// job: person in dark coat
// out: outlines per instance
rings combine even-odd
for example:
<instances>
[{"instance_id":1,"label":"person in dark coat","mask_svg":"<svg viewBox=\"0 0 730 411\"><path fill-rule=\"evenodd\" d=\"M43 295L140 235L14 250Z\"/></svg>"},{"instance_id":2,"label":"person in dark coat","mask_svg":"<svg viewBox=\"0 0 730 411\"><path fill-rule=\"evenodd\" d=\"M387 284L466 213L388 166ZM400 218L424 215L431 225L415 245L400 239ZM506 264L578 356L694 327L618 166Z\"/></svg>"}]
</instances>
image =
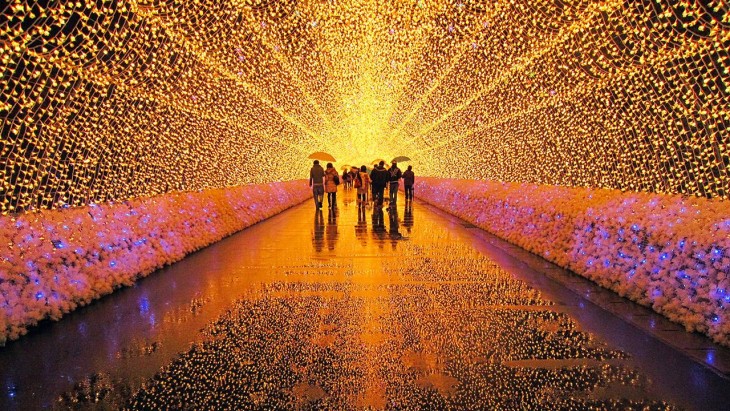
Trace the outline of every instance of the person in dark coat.
<instances>
[{"instance_id":1,"label":"person in dark coat","mask_svg":"<svg viewBox=\"0 0 730 411\"><path fill-rule=\"evenodd\" d=\"M341 180L344 186L344 190L349 190L351 187L352 182L351 175L348 171L343 170Z\"/></svg>"},{"instance_id":2,"label":"person in dark coat","mask_svg":"<svg viewBox=\"0 0 730 411\"><path fill-rule=\"evenodd\" d=\"M313 166L310 170L309 185L313 190L313 196L315 204L316 209L321 209L324 195L324 182L325 172L318 160L314 160Z\"/></svg>"},{"instance_id":3,"label":"person in dark coat","mask_svg":"<svg viewBox=\"0 0 730 411\"><path fill-rule=\"evenodd\" d=\"M396 205L399 186L399 181L402 177L402 171L397 167L397 163L394 161L391 165L390 169L388 169L389 177L389 188L390 206L393 207Z\"/></svg>"},{"instance_id":4,"label":"person in dark coat","mask_svg":"<svg viewBox=\"0 0 730 411\"><path fill-rule=\"evenodd\" d=\"M390 179L390 175L384 166L384 161L382 161L371 171L371 176L373 196L374 205L378 207L383 207L383 197L385 188L388 183Z\"/></svg>"},{"instance_id":5,"label":"person in dark coat","mask_svg":"<svg viewBox=\"0 0 730 411\"><path fill-rule=\"evenodd\" d=\"M413 201L413 187L415 180L415 175L412 170L412 166L410 164L407 169L403 174L404 188L405 193L406 201Z\"/></svg>"}]
</instances>

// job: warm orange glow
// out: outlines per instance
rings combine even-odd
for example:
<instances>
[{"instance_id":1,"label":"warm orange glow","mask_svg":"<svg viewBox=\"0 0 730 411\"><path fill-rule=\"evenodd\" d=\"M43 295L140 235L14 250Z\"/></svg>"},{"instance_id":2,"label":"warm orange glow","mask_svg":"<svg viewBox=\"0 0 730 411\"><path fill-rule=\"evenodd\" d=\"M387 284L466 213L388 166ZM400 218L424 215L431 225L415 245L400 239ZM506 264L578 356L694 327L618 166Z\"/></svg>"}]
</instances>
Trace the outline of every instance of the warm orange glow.
<instances>
[{"instance_id":1,"label":"warm orange glow","mask_svg":"<svg viewBox=\"0 0 730 411\"><path fill-rule=\"evenodd\" d=\"M308 153L326 150L344 164L364 164L372 158L411 157L420 174L692 194L728 198L730 157L728 86L730 25L726 1L602 1L350 0L106 1L52 2L46 9L26 0L11 0L0 23L2 145L0 162L4 167L2 213L148 195L179 189L194 189L306 177Z\"/></svg>"}]
</instances>

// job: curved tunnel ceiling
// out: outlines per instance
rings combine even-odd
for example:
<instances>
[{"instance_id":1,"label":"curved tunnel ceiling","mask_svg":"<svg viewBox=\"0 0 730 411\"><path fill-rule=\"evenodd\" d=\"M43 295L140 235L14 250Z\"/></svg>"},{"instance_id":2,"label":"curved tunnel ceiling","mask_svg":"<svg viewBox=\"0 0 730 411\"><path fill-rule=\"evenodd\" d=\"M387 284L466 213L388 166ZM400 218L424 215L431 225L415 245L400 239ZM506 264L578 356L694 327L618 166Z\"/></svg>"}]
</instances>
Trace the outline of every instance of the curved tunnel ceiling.
<instances>
[{"instance_id":1,"label":"curved tunnel ceiling","mask_svg":"<svg viewBox=\"0 0 730 411\"><path fill-rule=\"evenodd\" d=\"M411 157L419 175L486 179L558 185L603 187L728 198L730 58L730 19L725 1L566 1L292 0L126 1L34 2L13 0L2 12L0 23L3 89L0 100L2 118L3 213L157 194L168 191L304 178L310 165L307 155L317 150L332 153L341 164L366 164L375 158Z\"/></svg>"}]
</instances>

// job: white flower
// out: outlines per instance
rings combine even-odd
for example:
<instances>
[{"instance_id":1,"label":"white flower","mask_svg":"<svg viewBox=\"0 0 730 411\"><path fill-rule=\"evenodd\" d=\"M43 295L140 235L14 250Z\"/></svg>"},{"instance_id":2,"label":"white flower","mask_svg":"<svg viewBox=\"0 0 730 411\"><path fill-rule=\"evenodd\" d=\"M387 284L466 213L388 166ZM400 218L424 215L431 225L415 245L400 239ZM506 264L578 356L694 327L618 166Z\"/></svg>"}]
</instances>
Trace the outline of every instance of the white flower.
<instances>
[{"instance_id":1,"label":"white flower","mask_svg":"<svg viewBox=\"0 0 730 411\"><path fill-rule=\"evenodd\" d=\"M641 304L649 306L690 330L700 330L719 343L730 346L730 320L726 319L724 307L730 306L730 210L726 201L715 201L697 198L602 189L552 186L484 181L422 178L416 181L416 196L559 265L574 271Z\"/></svg>"},{"instance_id":2,"label":"white flower","mask_svg":"<svg viewBox=\"0 0 730 411\"><path fill-rule=\"evenodd\" d=\"M312 197L310 191L301 189L302 181L243 186L184 193L172 193L150 198L138 198L122 202L25 214L17 217L0 216L0 280L0 344L25 334L27 328L46 318L57 319L76 308L104 295L123 285L131 285L136 278L147 275L156 269L179 260L187 254Z\"/></svg>"}]
</instances>

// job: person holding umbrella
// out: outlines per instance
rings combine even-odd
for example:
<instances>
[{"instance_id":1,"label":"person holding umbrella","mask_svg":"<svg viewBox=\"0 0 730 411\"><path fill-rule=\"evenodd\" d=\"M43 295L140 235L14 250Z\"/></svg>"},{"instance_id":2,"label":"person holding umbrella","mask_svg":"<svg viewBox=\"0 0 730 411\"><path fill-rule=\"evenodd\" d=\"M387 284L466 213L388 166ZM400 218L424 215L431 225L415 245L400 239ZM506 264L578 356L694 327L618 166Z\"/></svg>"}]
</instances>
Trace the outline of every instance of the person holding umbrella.
<instances>
[{"instance_id":1,"label":"person holding umbrella","mask_svg":"<svg viewBox=\"0 0 730 411\"><path fill-rule=\"evenodd\" d=\"M402 172L397 166L396 161L393 161L389 170L388 169L389 179L389 192L390 206L395 207L397 201L397 197L399 185L399 181L402 177Z\"/></svg>"},{"instance_id":2,"label":"person holding umbrella","mask_svg":"<svg viewBox=\"0 0 730 411\"><path fill-rule=\"evenodd\" d=\"M319 165L319 160L314 160L313 166L310 170L309 185L313 190L313 196L315 203L316 209L321 209L323 201L324 193L324 184L325 172L321 165Z\"/></svg>"}]
</instances>

